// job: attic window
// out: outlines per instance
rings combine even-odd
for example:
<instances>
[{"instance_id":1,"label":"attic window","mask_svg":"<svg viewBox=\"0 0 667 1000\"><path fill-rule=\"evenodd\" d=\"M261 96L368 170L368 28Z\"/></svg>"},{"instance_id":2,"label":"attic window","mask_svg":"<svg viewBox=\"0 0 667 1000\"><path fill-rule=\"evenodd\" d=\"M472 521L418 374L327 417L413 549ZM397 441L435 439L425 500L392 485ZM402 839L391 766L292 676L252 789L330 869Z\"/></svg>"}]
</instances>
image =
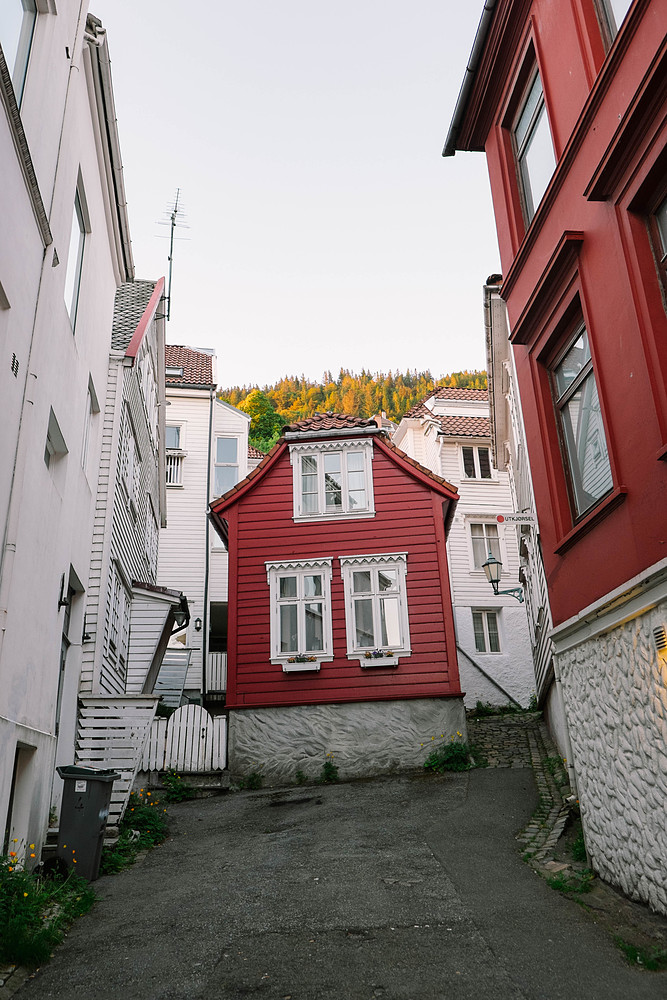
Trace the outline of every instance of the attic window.
<instances>
[{"instance_id":1,"label":"attic window","mask_svg":"<svg viewBox=\"0 0 667 1000\"><path fill-rule=\"evenodd\" d=\"M365 440L350 440L342 441L333 439L320 444L311 442L307 444L290 446L290 452L293 474L294 520L321 520L374 516L374 506L372 472L372 442Z\"/></svg>"},{"instance_id":2,"label":"attic window","mask_svg":"<svg viewBox=\"0 0 667 1000\"><path fill-rule=\"evenodd\" d=\"M166 377L181 377L184 375L184 371L183 367L173 366L166 366L165 371Z\"/></svg>"}]
</instances>

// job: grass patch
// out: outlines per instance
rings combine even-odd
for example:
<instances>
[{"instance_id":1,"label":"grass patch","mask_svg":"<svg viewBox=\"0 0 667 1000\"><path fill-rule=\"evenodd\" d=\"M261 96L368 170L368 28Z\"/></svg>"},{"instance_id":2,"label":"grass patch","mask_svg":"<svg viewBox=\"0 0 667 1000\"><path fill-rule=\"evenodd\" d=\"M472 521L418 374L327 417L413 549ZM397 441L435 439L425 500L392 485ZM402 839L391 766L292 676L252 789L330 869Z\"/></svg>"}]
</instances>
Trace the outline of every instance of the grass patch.
<instances>
[{"instance_id":1,"label":"grass patch","mask_svg":"<svg viewBox=\"0 0 667 1000\"><path fill-rule=\"evenodd\" d=\"M496 716L523 714L537 710L537 705L534 695L527 709L521 706L513 703L509 703L504 705L493 705L487 702L477 701L475 707L471 713L471 718L482 718Z\"/></svg>"},{"instance_id":2,"label":"grass patch","mask_svg":"<svg viewBox=\"0 0 667 1000\"><path fill-rule=\"evenodd\" d=\"M95 894L86 881L72 872L66 876L54 875L50 877L40 873L39 867L33 873L22 870L11 855L0 857L0 961L32 967L42 964L50 958L53 950L63 939L67 929L74 920L89 910L95 900Z\"/></svg>"},{"instance_id":3,"label":"grass patch","mask_svg":"<svg viewBox=\"0 0 667 1000\"><path fill-rule=\"evenodd\" d=\"M630 943L619 937L615 937L615 943L623 953L628 963L632 965L638 965L650 971L662 971L667 970L667 949L656 947L658 946L648 948L638 947Z\"/></svg>"},{"instance_id":4,"label":"grass patch","mask_svg":"<svg viewBox=\"0 0 667 1000\"><path fill-rule=\"evenodd\" d=\"M462 739L462 733L456 732L456 738L452 735L448 741L444 739L444 734L440 734L442 742L434 746L426 758L423 765L426 770L441 773L449 771L460 772L465 771L477 766L470 747L468 743Z\"/></svg>"},{"instance_id":5,"label":"grass patch","mask_svg":"<svg viewBox=\"0 0 667 1000\"><path fill-rule=\"evenodd\" d=\"M263 776L258 772L254 771L244 778L240 778L237 783L237 788L240 790L259 790L263 784Z\"/></svg>"},{"instance_id":6,"label":"grass patch","mask_svg":"<svg viewBox=\"0 0 667 1000\"><path fill-rule=\"evenodd\" d=\"M571 848L571 855L574 862L583 863L587 861L587 855L583 833L581 830L573 842Z\"/></svg>"},{"instance_id":7,"label":"grass patch","mask_svg":"<svg viewBox=\"0 0 667 1000\"><path fill-rule=\"evenodd\" d=\"M129 803L119 829L119 837L114 847L103 849L100 867L100 875L114 874L132 865L139 853L148 850L160 843L166 838L168 831L167 813L159 798L141 788L140 792L131 792Z\"/></svg>"}]
</instances>

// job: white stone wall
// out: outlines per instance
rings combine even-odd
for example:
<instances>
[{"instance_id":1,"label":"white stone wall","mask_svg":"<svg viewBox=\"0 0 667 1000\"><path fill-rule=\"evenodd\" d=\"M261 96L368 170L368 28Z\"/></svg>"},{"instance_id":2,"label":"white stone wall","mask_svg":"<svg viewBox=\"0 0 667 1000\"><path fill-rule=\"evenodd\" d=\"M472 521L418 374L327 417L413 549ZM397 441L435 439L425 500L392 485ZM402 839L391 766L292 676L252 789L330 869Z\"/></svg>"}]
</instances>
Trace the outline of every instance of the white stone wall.
<instances>
[{"instance_id":1,"label":"white stone wall","mask_svg":"<svg viewBox=\"0 0 667 1000\"><path fill-rule=\"evenodd\" d=\"M667 914L667 655L657 653L652 633L653 628L667 625L667 601L663 599L651 610L557 654L576 768L586 845L595 871L633 898L646 902L655 910Z\"/></svg>"},{"instance_id":2,"label":"white stone wall","mask_svg":"<svg viewBox=\"0 0 667 1000\"><path fill-rule=\"evenodd\" d=\"M228 745L228 768L234 776L259 772L267 783L294 782L296 771L300 769L310 780L318 777L328 754L333 754L333 759L342 779L373 776L422 766L433 742L456 735L457 731L466 736L465 712L461 698L413 699L378 702L231 710L229 714Z\"/></svg>"}]
</instances>

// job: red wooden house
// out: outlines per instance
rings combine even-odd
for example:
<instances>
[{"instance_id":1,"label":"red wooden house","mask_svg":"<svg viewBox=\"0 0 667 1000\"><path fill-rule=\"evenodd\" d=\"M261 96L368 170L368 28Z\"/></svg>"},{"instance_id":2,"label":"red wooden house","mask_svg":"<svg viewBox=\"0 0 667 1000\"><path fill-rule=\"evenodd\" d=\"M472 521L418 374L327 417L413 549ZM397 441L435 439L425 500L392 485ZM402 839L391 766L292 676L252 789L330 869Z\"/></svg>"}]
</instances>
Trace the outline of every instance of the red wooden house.
<instances>
[{"instance_id":1,"label":"red wooden house","mask_svg":"<svg viewBox=\"0 0 667 1000\"><path fill-rule=\"evenodd\" d=\"M376 773L421 763L424 743L464 731L465 720L458 673L445 539L458 497L454 488L391 445L374 421L328 412L288 426L276 446L247 478L211 505L211 519L229 549L229 618L228 653L229 767L236 774L262 769L268 778L290 779L297 769L315 776L330 751L344 775Z\"/></svg>"},{"instance_id":2,"label":"red wooden house","mask_svg":"<svg viewBox=\"0 0 667 1000\"><path fill-rule=\"evenodd\" d=\"M667 826L667 404L667 3L659 0L496 0L486 4L444 151L486 151L504 277L501 293L507 304L554 627L551 633L558 684L544 708L561 733L563 703L572 746L588 852L596 871L667 914Z\"/></svg>"}]
</instances>

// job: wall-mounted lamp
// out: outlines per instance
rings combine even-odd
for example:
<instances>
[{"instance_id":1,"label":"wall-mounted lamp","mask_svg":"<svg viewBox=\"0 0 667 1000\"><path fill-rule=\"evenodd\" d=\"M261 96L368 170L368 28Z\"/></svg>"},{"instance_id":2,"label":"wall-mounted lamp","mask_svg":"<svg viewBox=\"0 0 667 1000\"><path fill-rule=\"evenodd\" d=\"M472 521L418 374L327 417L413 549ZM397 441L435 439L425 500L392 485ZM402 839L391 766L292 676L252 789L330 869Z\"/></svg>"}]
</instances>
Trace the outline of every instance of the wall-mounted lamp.
<instances>
[{"instance_id":1,"label":"wall-mounted lamp","mask_svg":"<svg viewBox=\"0 0 667 1000\"><path fill-rule=\"evenodd\" d=\"M199 632L202 628L202 620L199 616L195 620L194 625L195 631Z\"/></svg>"},{"instance_id":2,"label":"wall-mounted lamp","mask_svg":"<svg viewBox=\"0 0 667 1000\"><path fill-rule=\"evenodd\" d=\"M500 580L502 569L502 562L494 558L490 551L487 561L483 564L483 568L488 581L491 585L495 595L505 595L514 597L521 603L525 602L522 587L499 591L498 587Z\"/></svg>"}]
</instances>

